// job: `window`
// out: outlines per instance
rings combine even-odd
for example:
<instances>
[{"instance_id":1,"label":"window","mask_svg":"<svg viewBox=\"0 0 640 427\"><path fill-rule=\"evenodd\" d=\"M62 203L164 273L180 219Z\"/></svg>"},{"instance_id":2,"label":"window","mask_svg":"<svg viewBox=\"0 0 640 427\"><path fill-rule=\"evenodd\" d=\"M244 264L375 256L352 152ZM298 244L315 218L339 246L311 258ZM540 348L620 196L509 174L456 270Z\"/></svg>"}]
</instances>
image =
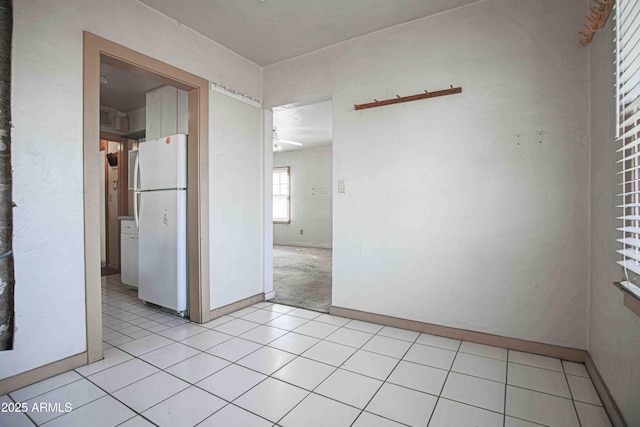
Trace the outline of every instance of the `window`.
<instances>
[{"instance_id":1,"label":"window","mask_svg":"<svg viewBox=\"0 0 640 427\"><path fill-rule=\"evenodd\" d=\"M617 252L623 256L618 263L624 267L626 279L620 284L640 298L640 236L640 28L640 3L636 0L618 0L616 12L616 69L617 125L616 138L621 147L616 151L621 154L618 162L621 166L620 179L620 193L622 214L618 219L622 222L619 230L622 234L621 238L616 240L623 245Z\"/></svg>"},{"instance_id":2,"label":"window","mask_svg":"<svg viewBox=\"0 0 640 427\"><path fill-rule=\"evenodd\" d=\"M290 223L290 167L273 168L273 223Z\"/></svg>"}]
</instances>

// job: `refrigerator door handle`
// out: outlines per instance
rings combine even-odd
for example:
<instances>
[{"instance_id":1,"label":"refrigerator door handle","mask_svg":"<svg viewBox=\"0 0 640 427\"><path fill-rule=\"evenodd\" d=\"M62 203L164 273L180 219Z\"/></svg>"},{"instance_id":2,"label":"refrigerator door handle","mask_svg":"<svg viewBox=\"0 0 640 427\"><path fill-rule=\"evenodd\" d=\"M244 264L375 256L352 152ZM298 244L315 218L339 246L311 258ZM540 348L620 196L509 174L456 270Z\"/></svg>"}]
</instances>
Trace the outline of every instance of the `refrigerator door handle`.
<instances>
[{"instance_id":1,"label":"refrigerator door handle","mask_svg":"<svg viewBox=\"0 0 640 427\"><path fill-rule=\"evenodd\" d=\"M139 153L138 151L138 155L135 156L133 179L133 190L135 191L139 191L140 189L138 183L139 185Z\"/></svg>"},{"instance_id":2,"label":"refrigerator door handle","mask_svg":"<svg viewBox=\"0 0 640 427\"><path fill-rule=\"evenodd\" d=\"M140 196L140 192L135 191L133 200L134 202L134 218L137 231L139 228L139 206L138 197Z\"/></svg>"},{"instance_id":3,"label":"refrigerator door handle","mask_svg":"<svg viewBox=\"0 0 640 427\"><path fill-rule=\"evenodd\" d=\"M135 157L134 168L133 179L134 199L133 197L134 207L134 217L135 221L136 229L139 229L139 218L138 205L139 189L138 185L139 165L139 153Z\"/></svg>"}]
</instances>

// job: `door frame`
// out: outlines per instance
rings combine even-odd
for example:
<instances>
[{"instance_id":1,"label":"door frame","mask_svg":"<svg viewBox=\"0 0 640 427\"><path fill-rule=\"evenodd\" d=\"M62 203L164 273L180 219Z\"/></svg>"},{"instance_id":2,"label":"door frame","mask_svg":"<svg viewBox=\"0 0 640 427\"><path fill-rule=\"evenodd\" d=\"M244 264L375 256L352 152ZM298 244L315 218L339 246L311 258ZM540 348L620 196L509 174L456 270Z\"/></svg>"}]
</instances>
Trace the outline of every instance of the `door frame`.
<instances>
[{"instance_id":1,"label":"door frame","mask_svg":"<svg viewBox=\"0 0 640 427\"><path fill-rule=\"evenodd\" d=\"M136 74L152 78L188 92L189 114L189 142L187 150L188 167L187 184L187 240L189 308L190 317L193 322L204 323L210 319L209 246L209 176L208 171L209 81L160 61L85 31L84 35L83 64L83 137L84 189L84 237L87 349L87 364L102 359L102 310L100 264L100 229L98 179L99 168L95 145L100 136L99 114L100 106L100 62L106 63Z\"/></svg>"},{"instance_id":2,"label":"door frame","mask_svg":"<svg viewBox=\"0 0 640 427\"><path fill-rule=\"evenodd\" d=\"M128 154L129 140L119 135L108 132L100 131L101 151L102 149L102 141L107 141L107 152L108 150L108 142L110 141L118 144L117 155L118 180L117 189L118 195L117 199L118 205L118 216L127 216L129 211L128 194ZM108 182L108 177L106 175L105 186L106 196L105 202L108 206L108 193L109 189ZM119 227L117 233L117 243L119 249L121 246L121 235ZM121 256L118 262L118 270L121 271L122 267ZM109 250L108 237L107 240L107 260L108 258ZM105 170L107 163L105 160ZM108 218L108 211L106 215ZM106 169L105 174L107 175Z\"/></svg>"},{"instance_id":3,"label":"door frame","mask_svg":"<svg viewBox=\"0 0 640 427\"><path fill-rule=\"evenodd\" d=\"M99 151L105 151L105 158L104 163L102 166L104 170L102 175L105 175L105 179L104 192L105 190L104 198L105 208L104 206L105 222L105 261L106 259L105 265L108 269L109 253L109 239L108 226L109 222L108 201L108 184L109 182L107 172L107 168L108 160L106 156L108 153L108 140L101 138L99 144ZM101 226L102 229L102 223Z\"/></svg>"}]
</instances>

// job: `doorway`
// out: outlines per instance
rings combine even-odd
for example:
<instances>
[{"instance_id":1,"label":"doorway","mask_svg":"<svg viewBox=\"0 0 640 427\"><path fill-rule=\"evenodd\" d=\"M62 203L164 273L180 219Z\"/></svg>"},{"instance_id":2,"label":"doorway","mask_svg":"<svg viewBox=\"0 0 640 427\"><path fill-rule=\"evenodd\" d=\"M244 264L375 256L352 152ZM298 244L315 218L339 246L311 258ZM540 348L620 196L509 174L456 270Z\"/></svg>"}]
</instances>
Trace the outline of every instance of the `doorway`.
<instances>
[{"instance_id":1,"label":"doorway","mask_svg":"<svg viewBox=\"0 0 640 427\"><path fill-rule=\"evenodd\" d=\"M100 156L100 167L103 171L100 174L100 218L101 270L101 276L116 274L120 271L120 245L117 219L119 214L120 205L118 195L118 179L119 171L118 160L119 142L101 139L99 144Z\"/></svg>"},{"instance_id":2,"label":"doorway","mask_svg":"<svg viewBox=\"0 0 640 427\"><path fill-rule=\"evenodd\" d=\"M273 108L273 183L272 187L273 225L273 284L276 302L327 313L331 304L333 199L332 182L332 100L322 100Z\"/></svg>"},{"instance_id":3,"label":"doorway","mask_svg":"<svg viewBox=\"0 0 640 427\"><path fill-rule=\"evenodd\" d=\"M188 248L187 259L189 300L188 305L191 322L203 323L210 319L209 283L208 176L208 126L209 84L206 80L137 52L89 33L84 32L83 109L84 170L85 254L85 273L88 364L102 358L102 322L100 266L100 231L99 158L96 154L96 142L100 137L100 64L105 63L138 75L145 76L176 87L187 92L189 109L188 126L190 138L187 147L187 160L190 165L187 176L187 236Z\"/></svg>"}]
</instances>

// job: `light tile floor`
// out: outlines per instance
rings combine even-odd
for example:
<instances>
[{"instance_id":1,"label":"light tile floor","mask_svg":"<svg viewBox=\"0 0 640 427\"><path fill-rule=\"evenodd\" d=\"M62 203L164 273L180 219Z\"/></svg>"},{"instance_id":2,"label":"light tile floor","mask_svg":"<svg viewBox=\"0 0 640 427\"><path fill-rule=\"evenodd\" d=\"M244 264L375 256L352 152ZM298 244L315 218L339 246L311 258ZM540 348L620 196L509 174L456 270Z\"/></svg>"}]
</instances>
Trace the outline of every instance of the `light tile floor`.
<instances>
[{"instance_id":1,"label":"light tile floor","mask_svg":"<svg viewBox=\"0 0 640 427\"><path fill-rule=\"evenodd\" d=\"M4 409L16 403L26 403L29 409L42 403L59 404L56 411L30 411L26 414L0 412L0 426L174 426L356 427L407 426L572 426L595 427L611 425L586 370L582 364L377 325L266 302L259 303L200 326L141 304L135 291L123 286L116 275L103 278L103 315L104 359L0 397ZM66 402L74 409L64 413Z\"/></svg>"}]
</instances>

